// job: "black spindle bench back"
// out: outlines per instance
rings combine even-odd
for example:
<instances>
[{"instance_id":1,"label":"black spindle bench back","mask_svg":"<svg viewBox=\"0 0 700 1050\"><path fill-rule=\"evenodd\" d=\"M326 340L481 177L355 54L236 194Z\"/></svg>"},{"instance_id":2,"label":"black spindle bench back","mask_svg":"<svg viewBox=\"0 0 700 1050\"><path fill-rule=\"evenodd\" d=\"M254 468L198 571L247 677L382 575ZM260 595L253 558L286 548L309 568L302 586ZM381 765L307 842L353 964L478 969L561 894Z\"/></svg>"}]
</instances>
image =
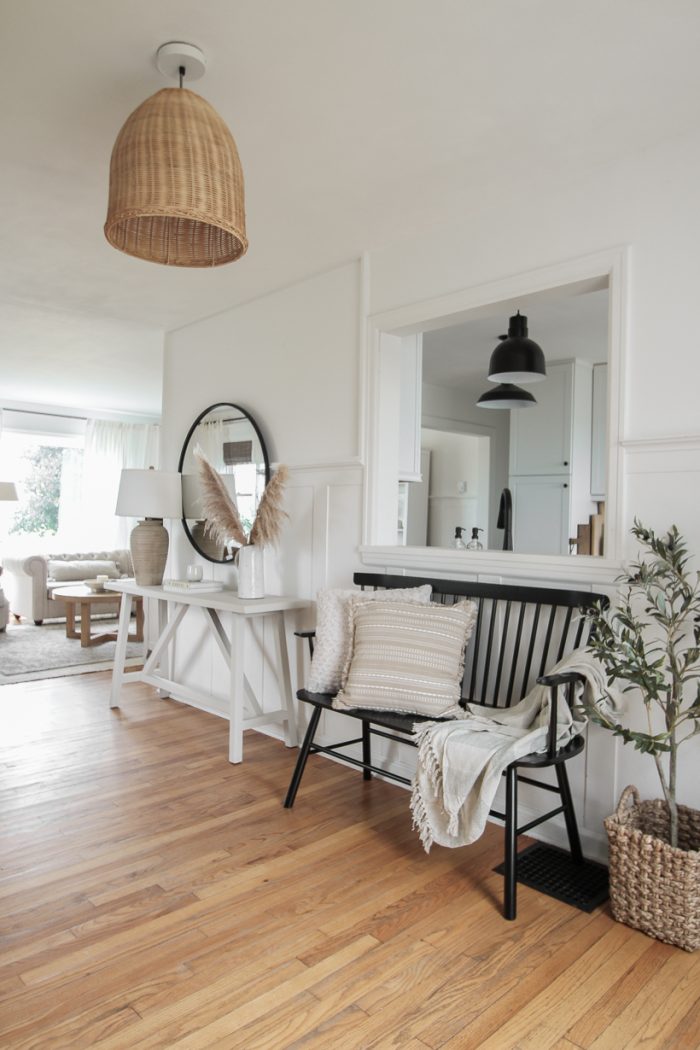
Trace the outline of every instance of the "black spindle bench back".
<instances>
[{"instance_id":1,"label":"black spindle bench back","mask_svg":"<svg viewBox=\"0 0 700 1050\"><path fill-rule=\"evenodd\" d=\"M591 607L601 596L590 592L545 588L383 574L355 573L354 582L362 588L375 590L419 586L428 583L432 586L432 601L450 605L462 599L473 600L478 606L477 622L467 650L462 691L463 701L492 706L508 707L521 700L541 676L572 651L586 644L590 631L589 624L581 614L581 609Z\"/></svg>"}]
</instances>

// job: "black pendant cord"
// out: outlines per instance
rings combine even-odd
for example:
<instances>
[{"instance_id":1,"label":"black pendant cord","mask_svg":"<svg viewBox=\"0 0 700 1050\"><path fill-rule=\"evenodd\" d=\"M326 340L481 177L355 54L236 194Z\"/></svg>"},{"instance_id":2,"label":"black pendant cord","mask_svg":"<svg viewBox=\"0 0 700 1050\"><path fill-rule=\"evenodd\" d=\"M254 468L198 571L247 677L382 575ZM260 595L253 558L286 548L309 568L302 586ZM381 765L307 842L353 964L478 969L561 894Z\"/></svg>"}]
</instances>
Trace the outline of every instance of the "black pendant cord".
<instances>
[{"instance_id":1,"label":"black pendant cord","mask_svg":"<svg viewBox=\"0 0 700 1050\"><path fill-rule=\"evenodd\" d=\"M185 66L180 65L179 70L179 86L182 90L186 70Z\"/></svg>"}]
</instances>

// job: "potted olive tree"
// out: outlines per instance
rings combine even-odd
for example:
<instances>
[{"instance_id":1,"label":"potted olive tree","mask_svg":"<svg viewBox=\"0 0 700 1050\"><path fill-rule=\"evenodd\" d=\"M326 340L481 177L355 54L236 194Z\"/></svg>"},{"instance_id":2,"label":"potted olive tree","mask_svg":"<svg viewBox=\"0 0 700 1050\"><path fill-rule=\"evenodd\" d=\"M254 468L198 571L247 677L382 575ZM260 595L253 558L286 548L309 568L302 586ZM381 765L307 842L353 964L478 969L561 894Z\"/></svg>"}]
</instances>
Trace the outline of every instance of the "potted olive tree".
<instances>
[{"instance_id":1,"label":"potted olive tree","mask_svg":"<svg viewBox=\"0 0 700 1050\"><path fill-rule=\"evenodd\" d=\"M641 729L622 724L610 710L591 702L583 705L589 718L651 757L656 766L664 799L641 802L635 786L624 790L616 813L605 820L610 850L610 897L615 918L662 940L692 951L700 946L700 811L678 804L676 794L679 748L700 732L700 573L688 571L689 556L684 540L675 525L662 537L635 519L632 533L643 548L639 557L618 580L622 585L618 606L609 610L596 608L589 614L595 628L588 646L605 668L609 684L635 694L644 706L646 727Z\"/></svg>"}]
</instances>

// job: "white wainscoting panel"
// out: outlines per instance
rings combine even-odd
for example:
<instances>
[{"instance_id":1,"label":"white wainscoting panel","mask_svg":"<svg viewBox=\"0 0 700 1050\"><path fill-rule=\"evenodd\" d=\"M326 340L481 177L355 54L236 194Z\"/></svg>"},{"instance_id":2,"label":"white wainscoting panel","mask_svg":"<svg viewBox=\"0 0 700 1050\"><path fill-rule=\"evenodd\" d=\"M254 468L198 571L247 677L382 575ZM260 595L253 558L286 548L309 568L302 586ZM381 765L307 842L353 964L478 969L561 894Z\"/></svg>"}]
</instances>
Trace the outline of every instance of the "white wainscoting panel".
<instances>
[{"instance_id":1,"label":"white wainscoting panel","mask_svg":"<svg viewBox=\"0 0 700 1050\"><path fill-rule=\"evenodd\" d=\"M266 589L270 592L286 593L314 599L320 587L349 585L354 571L362 567L357 554L361 534L363 470L356 462L291 467L284 506L288 514L279 548L266 549L265 570ZM176 676L186 684L207 688L215 697L208 710L228 717L228 669L217 647L206 631L203 616L199 610L191 610L179 633L174 655ZM248 623L246 642L246 673L265 710L280 707L280 688L277 676L277 641L273 625L264 621ZM195 553L180 526L174 523L171 529L171 551L167 575L183 577L186 564L197 562L203 565L205 575L235 587L237 575L235 567L209 563ZM290 658L292 682L295 689L303 685L308 664L307 645L294 637L293 630L315 625L314 607L288 617L287 644ZM281 727L271 726L263 730L277 736L281 734ZM229 617L223 616L224 627L230 629ZM301 714L302 724L307 715L305 709Z\"/></svg>"}]
</instances>

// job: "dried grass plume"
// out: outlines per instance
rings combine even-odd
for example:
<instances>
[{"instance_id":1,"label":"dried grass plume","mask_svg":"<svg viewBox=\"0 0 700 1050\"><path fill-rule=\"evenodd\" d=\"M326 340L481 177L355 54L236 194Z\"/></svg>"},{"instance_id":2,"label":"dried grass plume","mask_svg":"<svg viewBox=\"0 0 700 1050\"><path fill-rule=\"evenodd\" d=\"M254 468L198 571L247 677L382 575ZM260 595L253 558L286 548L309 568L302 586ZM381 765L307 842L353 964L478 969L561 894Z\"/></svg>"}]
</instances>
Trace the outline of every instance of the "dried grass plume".
<instances>
[{"instance_id":1,"label":"dried grass plume","mask_svg":"<svg viewBox=\"0 0 700 1050\"><path fill-rule=\"evenodd\" d=\"M244 546L248 541L240 520L237 509L218 473L201 449L197 448L194 453L197 460L202 489L202 505L206 523L206 531L211 534L215 541L224 546L232 542Z\"/></svg>"},{"instance_id":2,"label":"dried grass plume","mask_svg":"<svg viewBox=\"0 0 700 1050\"><path fill-rule=\"evenodd\" d=\"M201 449L197 448L194 454L197 459L202 488L202 505L207 524L206 531L211 534L216 542L225 545L232 543L242 546L256 544L260 546L275 544L279 539L284 519L289 517L283 509L283 490L288 478L288 469L281 465L265 487L249 537L244 531L236 504L231 498L217 471Z\"/></svg>"},{"instance_id":3,"label":"dried grass plume","mask_svg":"<svg viewBox=\"0 0 700 1050\"><path fill-rule=\"evenodd\" d=\"M280 465L264 490L250 534L249 543L264 546L277 543L280 535L284 519L288 517L287 513L283 510L283 492L288 476L288 471L285 465Z\"/></svg>"}]
</instances>

